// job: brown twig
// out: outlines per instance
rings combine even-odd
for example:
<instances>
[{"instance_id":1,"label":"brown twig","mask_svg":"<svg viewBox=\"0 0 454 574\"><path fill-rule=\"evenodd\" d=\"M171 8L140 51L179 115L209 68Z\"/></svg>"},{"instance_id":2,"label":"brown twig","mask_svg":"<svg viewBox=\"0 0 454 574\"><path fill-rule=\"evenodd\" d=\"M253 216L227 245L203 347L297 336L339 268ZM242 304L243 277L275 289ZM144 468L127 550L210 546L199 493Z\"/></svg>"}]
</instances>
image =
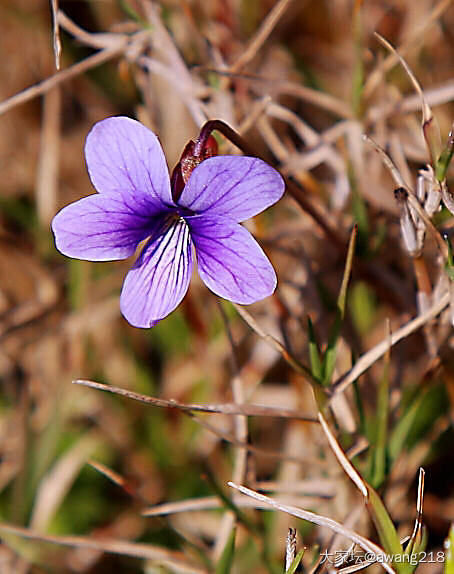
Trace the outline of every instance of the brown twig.
<instances>
[{"instance_id":1,"label":"brown twig","mask_svg":"<svg viewBox=\"0 0 454 574\"><path fill-rule=\"evenodd\" d=\"M61 52L62 48L61 43L60 33L58 19L58 0L51 0L52 21L53 31L53 47L55 59L55 65L57 70L60 70Z\"/></svg>"},{"instance_id":2,"label":"brown twig","mask_svg":"<svg viewBox=\"0 0 454 574\"><path fill-rule=\"evenodd\" d=\"M123 52L128 45L128 41L124 40L118 42L117 46L110 47L100 51L88 57L84 60L56 73L52 76L16 94L0 103L0 115L5 113L13 108L23 104L36 97L43 95L51 89L74 77L79 75L110 60Z\"/></svg>"},{"instance_id":3,"label":"brown twig","mask_svg":"<svg viewBox=\"0 0 454 574\"><path fill-rule=\"evenodd\" d=\"M295 419L315 423L319 422L315 417L287 409L281 409L256 405L246 404L225 403L221 404L200 404L184 403L174 400L169 400L157 398L133 392L133 391L88 380L79 379L73 381L73 384L84 386L99 390L105 391L132 399L147 404L158 407L193 412L215 413L229 415L260 416Z\"/></svg>"},{"instance_id":4,"label":"brown twig","mask_svg":"<svg viewBox=\"0 0 454 574\"><path fill-rule=\"evenodd\" d=\"M229 70L233 73L238 72L254 58L264 44L271 33L279 21L285 13L293 0L279 0L273 7L264 20L253 37L249 42L245 49L238 58L232 65Z\"/></svg>"}]
</instances>

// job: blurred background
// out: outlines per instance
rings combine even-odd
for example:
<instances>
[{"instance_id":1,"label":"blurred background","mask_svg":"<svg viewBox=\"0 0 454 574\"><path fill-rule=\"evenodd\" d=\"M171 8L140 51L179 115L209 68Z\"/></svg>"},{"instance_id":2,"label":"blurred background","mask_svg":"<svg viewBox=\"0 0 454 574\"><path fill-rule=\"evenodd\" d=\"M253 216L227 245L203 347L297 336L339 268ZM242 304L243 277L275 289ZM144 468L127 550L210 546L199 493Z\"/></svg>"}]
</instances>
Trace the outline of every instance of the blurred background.
<instances>
[{"instance_id":1,"label":"blurred background","mask_svg":"<svg viewBox=\"0 0 454 574\"><path fill-rule=\"evenodd\" d=\"M0 504L0 573L214 572L235 523L239 521L232 572L282 572L287 528L297 527L300 546L307 546L303 571L324 571L330 564L316 566L321 551L349 548L349 543L328 531L279 512L244 508L258 504L251 499L234 499L248 520L236 518L226 500L234 492L225 484L232 479L297 506L332 518L375 541L379 540L358 492L337 463L318 424L286 416L196 414L144 404L131 399L71 384L74 379L89 379L156 397L188 403L247 403L297 411L302 416L317 417L311 386L262 335L255 333L231 305L212 296L195 274L184 304L152 330L134 329L120 315L118 294L131 261L99 263L71 260L56 252L49 222L61 207L93 192L82 155L86 135L95 122L111 115L134 116L158 134L172 170L185 145L208 119L222 119L236 129L269 162L295 183L297 190L246 225L257 237L276 268L280 284L275 295L247 309L263 331L276 337L294 357L316 372L315 350L337 349L335 363L323 382L329 388L367 351L453 291L436 238L427 232L418 252L410 252L400 233L406 210L393 198L396 185L375 149L361 138L365 132L387 151L404 180L414 191L418 172L430 162L421 122L421 101L404 69L374 35L377 31L401 53L423 88L444 145L454 117L454 11L451 1L251 0L59 0L3 0L0 4ZM383 353L331 403L331 424L343 449L364 477L378 489L402 537L411 534L415 513L418 468L426 468L424 519L428 529L428 552L441 550L454 517L453 434L454 363L451 310L445 304L383 357ZM341 332L333 331L351 228L356 221L359 231ZM436 228L449 238L453 232L453 217L445 207L431 217ZM220 135L220 153L241 153ZM425 563L421 571L442 572L442 563ZM426 170L423 180L428 190L434 177ZM55 69L61 44L60 71Z\"/></svg>"}]
</instances>

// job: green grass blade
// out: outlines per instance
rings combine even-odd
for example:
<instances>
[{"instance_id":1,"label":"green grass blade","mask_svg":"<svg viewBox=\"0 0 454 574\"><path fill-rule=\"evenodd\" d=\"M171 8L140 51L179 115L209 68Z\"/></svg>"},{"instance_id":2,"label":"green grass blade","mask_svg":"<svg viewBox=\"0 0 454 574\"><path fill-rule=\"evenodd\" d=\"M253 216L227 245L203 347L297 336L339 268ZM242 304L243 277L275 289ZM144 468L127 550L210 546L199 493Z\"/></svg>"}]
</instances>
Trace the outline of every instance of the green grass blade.
<instances>
[{"instance_id":1,"label":"green grass blade","mask_svg":"<svg viewBox=\"0 0 454 574\"><path fill-rule=\"evenodd\" d=\"M356 0L354 4L353 17L354 68L353 71L352 102L354 114L358 117L361 115L361 110L362 96L364 85L363 45L362 20L361 14L362 0Z\"/></svg>"},{"instance_id":2,"label":"green grass blade","mask_svg":"<svg viewBox=\"0 0 454 574\"><path fill-rule=\"evenodd\" d=\"M447 143L445 147L439 157L436 163L435 170L435 174L437 181L441 182L445 180L448 169L454 153L454 125L449 134Z\"/></svg>"},{"instance_id":3,"label":"green grass blade","mask_svg":"<svg viewBox=\"0 0 454 574\"><path fill-rule=\"evenodd\" d=\"M409 563L413 566L413 570L415 570L421 557L421 553L424 552L427 542L427 532L423 525L422 519L423 515L424 482L425 473L422 467L419 471L418 489L416 509L416 516L413 531L409 541L405 549L404 555L409 559Z\"/></svg>"},{"instance_id":4,"label":"green grass blade","mask_svg":"<svg viewBox=\"0 0 454 574\"><path fill-rule=\"evenodd\" d=\"M405 446L406 440L417 417L423 398L419 396L413 403L401 418L400 418L395 427L390 438L388 451L390 459L390 462L394 462Z\"/></svg>"},{"instance_id":5,"label":"green grass blade","mask_svg":"<svg viewBox=\"0 0 454 574\"><path fill-rule=\"evenodd\" d=\"M339 336L342 323L341 313L338 309L332 328L326 351L323 358L322 371L322 377L323 385L327 386L330 382L334 371L337 354L337 343Z\"/></svg>"},{"instance_id":6,"label":"green grass blade","mask_svg":"<svg viewBox=\"0 0 454 574\"><path fill-rule=\"evenodd\" d=\"M332 375L334 370L337 352L337 343L339 336L342 323L345 313L348 285L352 269L358 231L358 226L356 223L352 230L349 242L346 261L340 290L337 302L337 310L335 320L330 335L327 348L323 358L322 369L322 381L325 386L331 382Z\"/></svg>"},{"instance_id":7,"label":"green grass blade","mask_svg":"<svg viewBox=\"0 0 454 574\"><path fill-rule=\"evenodd\" d=\"M447 259L445 265L445 269L447 274L451 281L454 281L454 263L453 250L452 245L450 240L446 235L445 239L448 249L448 254Z\"/></svg>"},{"instance_id":8,"label":"green grass blade","mask_svg":"<svg viewBox=\"0 0 454 574\"><path fill-rule=\"evenodd\" d=\"M444 570L444 574L454 574L454 524L452 524L449 532L448 537L445 542L445 557Z\"/></svg>"},{"instance_id":9,"label":"green grass blade","mask_svg":"<svg viewBox=\"0 0 454 574\"><path fill-rule=\"evenodd\" d=\"M390 517L382 501L379 496L373 488L368 487L369 498L367 504L368 509L371 515L378 533L380 541L386 553L395 556L403 556L403 549L400 543L399 537ZM407 562L395 562L392 565L399 574L408 574L412 572L412 566Z\"/></svg>"},{"instance_id":10,"label":"green grass blade","mask_svg":"<svg viewBox=\"0 0 454 574\"><path fill-rule=\"evenodd\" d=\"M294 574L296 571L304 555L305 551L305 549L301 549L298 553L292 562L288 570L285 571L285 574Z\"/></svg>"},{"instance_id":11,"label":"green grass blade","mask_svg":"<svg viewBox=\"0 0 454 574\"><path fill-rule=\"evenodd\" d=\"M321 380L322 376L322 363L319 351L318 344L316 339L314 327L310 317L307 318L308 324L309 350L309 355L312 374L315 379Z\"/></svg>"},{"instance_id":12,"label":"green grass blade","mask_svg":"<svg viewBox=\"0 0 454 574\"><path fill-rule=\"evenodd\" d=\"M427 529L424 527L422 527L420 532L414 540L410 540L405 550L404 555L412 567L412 573L416 570L418 566L418 559L421 559L424 555L425 549L427 545L428 540Z\"/></svg>"},{"instance_id":13,"label":"green grass blade","mask_svg":"<svg viewBox=\"0 0 454 574\"><path fill-rule=\"evenodd\" d=\"M372 485L376 488L382 484L386 475L387 453L388 422L389 404L389 379L390 357L390 348L385 356L385 361L383 373L379 384L377 402L377 426L376 441L374 451L374 458L372 480Z\"/></svg>"}]
</instances>

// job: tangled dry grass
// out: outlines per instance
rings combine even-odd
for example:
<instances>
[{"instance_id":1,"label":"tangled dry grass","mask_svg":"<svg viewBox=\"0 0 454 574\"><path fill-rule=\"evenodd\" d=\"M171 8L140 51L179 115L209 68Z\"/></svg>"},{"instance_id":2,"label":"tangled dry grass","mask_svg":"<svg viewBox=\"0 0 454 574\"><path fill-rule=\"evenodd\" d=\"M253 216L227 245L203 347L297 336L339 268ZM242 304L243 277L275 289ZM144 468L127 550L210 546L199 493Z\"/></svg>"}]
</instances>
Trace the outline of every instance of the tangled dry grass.
<instances>
[{"instance_id":1,"label":"tangled dry grass","mask_svg":"<svg viewBox=\"0 0 454 574\"><path fill-rule=\"evenodd\" d=\"M454 220L449 208L452 167L440 183L431 169L448 137L454 115L454 11L450 0L331 1L271 0L138 0L70 2L18 0L0 5L2 65L0 69L0 163L2 168L0 210L0 514L0 569L1 573L228 572L222 561L236 532L233 572L282 572L288 527L298 528L298 547L307 547L301 565L305 572L334 571L334 565L320 559L321 553L382 544L364 503L370 483L379 493L402 539L413 533L420 466L425 468L424 522L428 533L427 553L441 550L454 517L453 465L453 276L448 247ZM276 295L247 309L217 301L195 277L182 307L149 332L129 327L120 315L118 295L128 262L97 264L66 259L55 251L48 223L61 206L92 192L83 160L84 138L94 122L116 113L136 117L158 134L172 168L186 143L208 119L220 119L233 127L255 152L281 171L289 186L280 204L248 223L272 260L280 280ZM283 505L316 513L315 525L282 511ZM419 571L452 572L453 564L425 561ZM257 512L270 504L257 491L279 501L281 511ZM233 144L220 136L221 153L241 153ZM395 47L409 69L380 41L375 32ZM229 481L249 488L247 497L226 485ZM350 573L354 566L347 560L335 568Z\"/></svg>"}]
</instances>

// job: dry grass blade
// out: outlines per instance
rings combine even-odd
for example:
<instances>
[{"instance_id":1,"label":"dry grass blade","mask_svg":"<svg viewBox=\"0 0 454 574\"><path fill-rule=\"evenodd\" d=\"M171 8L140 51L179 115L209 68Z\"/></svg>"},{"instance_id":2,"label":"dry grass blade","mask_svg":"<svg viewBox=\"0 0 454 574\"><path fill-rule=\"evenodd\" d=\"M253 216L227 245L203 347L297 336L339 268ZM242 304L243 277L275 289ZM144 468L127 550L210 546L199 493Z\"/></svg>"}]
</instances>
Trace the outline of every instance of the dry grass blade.
<instances>
[{"instance_id":1,"label":"dry grass blade","mask_svg":"<svg viewBox=\"0 0 454 574\"><path fill-rule=\"evenodd\" d=\"M30 529L23 528L4 523L0 523L0 531L3 535L4 542L7 535L14 535L23 538L41 542L62 545L79 548L92 549L101 552L119 554L149 560L155 563L163 564L173 572L189 574L207 574L207 570L191 564L182 553L170 551L158 546L148 544L127 542L122 540L107 538L102 538L74 536L54 536L42 534Z\"/></svg>"},{"instance_id":2,"label":"dry grass blade","mask_svg":"<svg viewBox=\"0 0 454 574\"><path fill-rule=\"evenodd\" d=\"M244 494L267 504L272 507L312 523L329 529L344 536L368 552L383 558L383 562L382 566L390 573L394 573L394 570L385 562L386 556L384 552L380 547L364 537L351 530L334 520L293 506L282 504L270 498L260 494L246 487L229 482L229 486L233 487Z\"/></svg>"},{"instance_id":3,"label":"dry grass blade","mask_svg":"<svg viewBox=\"0 0 454 574\"><path fill-rule=\"evenodd\" d=\"M181 407L181 412L192 419L197 424L220 439L241 449L244 457L248 453L252 453L258 457L262 457L299 463L304 463L305 459L301 457L293 456L287 454L281 451L275 451L255 446L243 440L239 440L236 436L221 429L201 418L194 415L192 410L187 410ZM249 416L268 416L264 413L269 412L268 407L264 407L252 405L239 405L241 412L235 412L235 408L233 404L225 404L223 405L209 405L215 409L209 410L204 409L205 405L195 405L198 412L206 412L222 414L226 414L234 416L247 416L248 407L252 407ZM114 482L124 487L123 481L124 479L103 465L91 462L92 465ZM166 401L162 399L154 399L151 404L164 408L177 408L175 401ZM154 398L125 391L129 394L119 393L121 395L150 404L149 400L142 400ZM112 387L89 381L83 381L83 385L102 390L110 390ZM281 414L288 414L288 417L284 416L283 418L296 419L302 415L296 412L293 416L293 411L281 411ZM305 422L316 423L319 421L315 418L302 419ZM227 412L230 407L233 407L233 412ZM131 394L141 398L135 399ZM222 410L226 406L226 412ZM274 417L275 408L272 411ZM153 402L157 400L160 404Z\"/></svg>"},{"instance_id":4,"label":"dry grass blade","mask_svg":"<svg viewBox=\"0 0 454 574\"><path fill-rule=\"evenodd\" d=\"M422 534L423 522L423 510L424 492L424 488L425 472L423 468L419 468L418 487L417 498L416 511L416 515L414 527L412 534L409 541L410 549L413 549L415 544L417 543Z\"/></svg>"},{"instance_id":5,"label":"dry grass blade","mask_svg":"<svg viewBox=\"0 0 454 574\"><path fill-rule=\"evenodd\" d=\"M230 403L212 404L183 403L173 400L161 399L141 394L122 388L103 384L88 380L78 379L72 383L108 392L126 397L147 404L164 408L177 409L183 411L195 412L216 413L228 415L261 416L295 419L314 423L318 422L316 418L310 415L301 414L300 412L286 409L281 409L256 405Z\"/></svg>"},{"instance_id":6,"label":"dry grass blade","mask_svg":"<svg viewBox=\"0 0 454 574\"><path fill-rule=\"evenodd\" d=\"M127 40L119 40L117 46L110 47L100 51L84 60L73 65L66 69L60 71L50 77L35 85L30 87L0 103L0 115L15 107L19 106L36 97L43 95L52 88L63 83L72 78L85 72L110 60L124 51L128 44Z\"/></svg>"},{"instance_id":7,"label":"dry grass blade","mask_svg":"<svg viewBox=\"0 0 454 574\"><path fill-rule=\"evenodd\" d=\"M61 54L62 49L58 19L58 0L51 0L52 17L53 33L53 47L55 59L55 65L57 70L61 69L60 68Z\"/></svg>"},{"instance_id":8,"label":"dry grass blade","mask_svg":"<svg viewBox=\"0 0 454 574\"><path fill-rule=\"evenodd\" d=\"M359 358L353 368L339 378L333 385L333 394L341 393L367 370L388 351L390 345L392 346L419 329L428 322L436 317L450 302L450 297L449 293L445 293L424 313L414 318L399 329L391 334L390 339L387 338L383 340L374 347Z\"/></svg>"},{"instance_id":9,"label":"dry grass blade","mask_svg":"<svg viewBox=\"0 0 454 574\"><path fill-rule=\"evenodd\" d=\"M423 507L424 499L424 493L425 473L424 469L420 467L419 472L418 484L417 503L416 507L417 513L417 521L420 525L422 522Z\"/></svg>"},{"instance_id":10,"label":"dry grass blade","mask_svg":"<svg viewBox=\"0 0 454 574\"><path fill-rule=\"evenodd\" d=\"M368 491L366 485L359 474L345 455L329 427L325 419L320 412L318 416L323 430L327 438L331 448L337 459L345 472L360 491L367 501L368 496Z\"/></svg>"},{"instance_id":11,"label":"dry grass blade","mask_svg":"<svg viewBox=\"0 0 454 574\"><path fill-rule=\"evenodd\" d=\"M246 48L240 56L230 68L231 72L235 73L239 71L249 62L254 58L269 36L280 19L284 14L293 0L279 0L273 7L269 14L268 14L255 35L251 40Z\"/></svg>"},{"instance_id":12,"label":"dry grass blade","mask_svg":"<svg viewBox=\"0 0 454 574\"><path fill-rule=\"evenodd\" d=\"M195 498L156 505L148 508L142 511L142 515L149 517L183 513L188 512L195 512L205 510L216 510L221 508L225 508L225 503L217 496L206 496L208 497ZM250 498L246 498L241 494L234 493L230 500L239 508L267 509L269 505ZM288 501L311 504L316 498L312 497L290 496L288 495L283 498Z\"/></svg>"},{"instance_id":13,"label":"dry grass blade","mask_svg":"<svg viewBox=\"0 0 454 574\"><path fill-rule=\"evenodd\" d=\"M290 528L286 540L286 545L285 568L286 573L290 568L294 559L295 559L297 546L297 532L295 528Z\"/></svg>"}]
</instances>

